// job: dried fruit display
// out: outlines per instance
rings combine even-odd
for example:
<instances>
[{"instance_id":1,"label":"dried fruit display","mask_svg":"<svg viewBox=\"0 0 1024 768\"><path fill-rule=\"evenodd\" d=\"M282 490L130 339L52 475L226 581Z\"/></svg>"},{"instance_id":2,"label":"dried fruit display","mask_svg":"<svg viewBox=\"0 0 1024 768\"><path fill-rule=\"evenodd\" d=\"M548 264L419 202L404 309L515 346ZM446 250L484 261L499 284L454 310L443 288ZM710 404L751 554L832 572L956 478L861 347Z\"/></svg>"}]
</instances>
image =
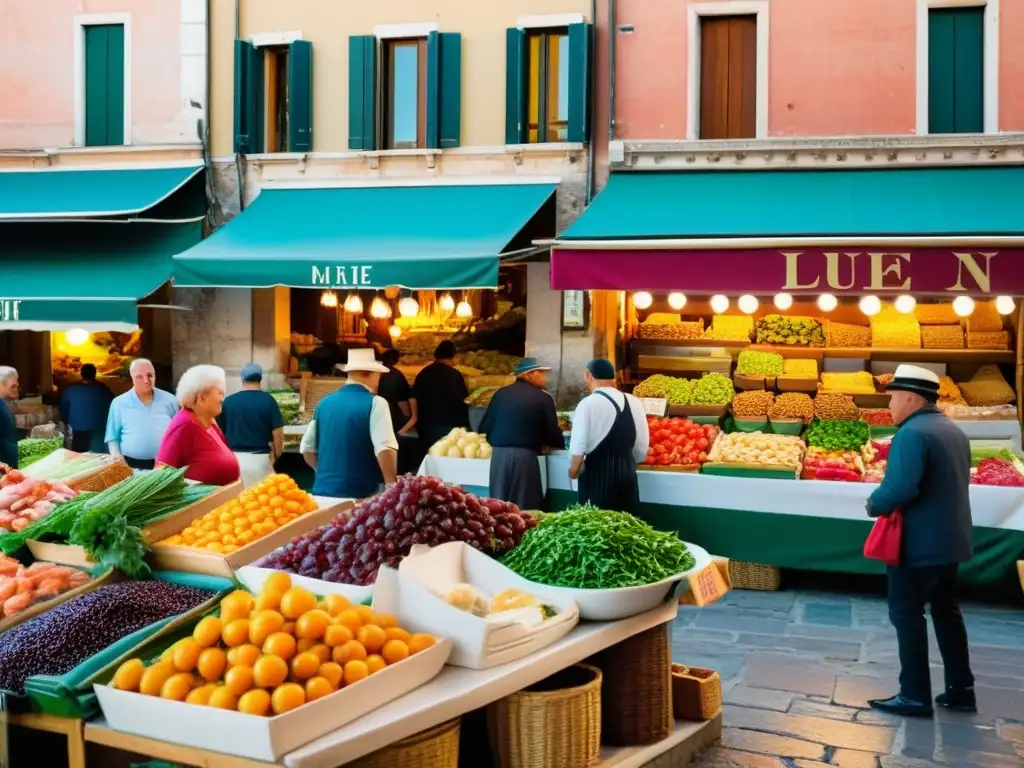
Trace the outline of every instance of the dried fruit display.
<instances>
[{"instance_id":1,"label":"dried fruit display","mask_svg":"<svg viewBox=\"0 0 1024 768\"><path fill-rule=\"evenodd\" d=\"M737 418L766 418L775 401L775 397L773 393L762 390L755 390L736 394L732 402L732 411Z\"/></svg>"},{"instance_id":2,"label":"dried fruit display","mask_svg":"<svg viewBox=\"0 0 1024 768\"><path fill-rule=\"evenodd\" d=\"M967 348L972 349L1003 350L1010 350L1010 335L1007 331L989 332L974 332L968 331L967 336Z\"/></svg>"},{"instance_id":3,"label":"dried fruit display","mask_svg":"<svg viewBox=\"0 0 1024 768\"><path fill-rule=\"evenodd\" d=\"M711 445L720 432L718 426L697 424L689 419L675 418L660 418L647 416L650 434L650 446L644 464L665 466L680 465L696 465L706 462Z\"/></svg>"},{"instance_id":4,"label":"dried fruit display","mask_svg":"<svg viewBox=\"0 0 1024 768\"><path fill-rule=\"evenodd\" d=\"M921 327L922 346L926 349L962 349L964 345L964 334L961 325L930 325Z\"/></svg>"},{"instance_id":5,"label":"dried fruit display","mask_svg":"<svg viewBox=\"0 0 1024 768\"><path fill-rule=\"evenodd\" d=\"M960 405L966 405L966 404L959 388L950 376L940 376L939 397L939 402Z\"/></svg>"},{"instance_id":6,"label":"dried fruit display","mask_svg":"<svg viewBox=\"0 0 1024 768\"><path fill-rule=\"evenodd\" d=\"M787 419L802 419L805 423L810 421L814 414L814 402L809 395L802 393L785 393L776 397L774 403L769 410L768 415L772 420Z\"/></svg>"},{"instance_id":7,"label":"dried fruit display","mask_svg":"<svg viewBox=\"0 0 1024 768\"><path fill-rule=\"evenodd\" d=\"M736 366L736 373L741 375L774 377L782 374L784 361L781 355L775 353L746 350L739 353Z\"/></svg>"},{"instance_id":8,"label":"dried fruit display","mask_svg":"<svg viewBox=\"0 0 1024 768\"><path fill-rule=\"evenodd\" d=\"M853 394L872 394L876 393L873 376L865 370L856 372L824 372L821 377L821 392L835 392Z\"/></svg>"},{"instance_id":9,"label":"dried fruit display","mask_svg":"<svg viewBox=\"0 0 1024 768\"><path fill-rule=\"evenodd\" d=\"M704 374L693 387L691 401L692 405L708 405L713 406L730 404L734 395L733 382L727 377L714 373Z\"/></svg>"},{"instance_id":10,"label":"dried fruit display","mask_svg":"<svg viewBox=\"0 0 1024 768\"><path fill-rule=\"evenodd\" d=\"M841 348L864 347L871 347L871 327L842 323L830 322L827 326L827 343L829 347Z\"/></svg>"},{"instance_id":11,"label":"dried fruit display","mask_svg":"<svg viewBox=\"0 0 1024 768\"><path fill-rule=\"evenodd\" d=\"M821 323L817 319L806 317L792 317L773 313L758 320L756 326L756 343L811 346L824 346L825 340Z\"/></svg>"},{"instance_id":12,"label":"dried fruit display","mask_svg":"<svg viewBox=\"0 0 1024 768\"><path fill-rule=\"evenodd\" d=\"M785 359L784 364L783 375L801 378L818 378L818 368L816 360L806 359Z\"/></svg>"},{"instance_id":13,"label":"dried fruit display","mask_svg":"<svg viewBox=\"0 0 1024 768\"><path fill-rule=\"evenodd\" d=\"M758 432L723 434L716 441L709 456L709 461L714 462L763 465L769 467L789 467L797 470L801 467L806 447L804 441L798 437L786 435L771 435Z\"/></svg>"},{"instance_id":14,"label":"dried fruit display","mask_svg":"<svg viewBox=\"0 0 1024 768\"><path fill-rule=\"evenodd\" d=\"M706 338L717 340L730 340L749 341L753 333L754 325L753 319L748 316L737 316L715 315L711 326L706 333Z\"/></svg>"},{"instance_id":15,"label":"dried fruit display","mask_svg":"<svg viewBox=\"0 0 1024 768\"><path fill-rule=\"evenodd\" d=\"M917 320L911 315L902 315L889 307L871 319L871 346L878 348L901 349L921 349L921 327Z\"/></svg>"},{"instance_id":16,"label":"dried fruit display","mask_svg":"<svg viewBox=\"0 0 1024 768\"><path fill-rule=\"evenodd\" d=\"M633 390L633 395L637 397L666 398L670 404L679 405L685 405L690 403L694 382L688 379L667 376L660 374L655 374L640 382Z\"/></svg>"},{"instance_id":17,"label":"dried fruit display","mask_svg":"<svg viewBox=\"0 0 1024 768\"><path fill-rule=\"evenodd\" d=\"M678 322L678 317L676 323L653 323L649 321L640 324L638 330L640 339L690 340L702 339L704 335L703 322Z\"/></svg>"},{"instance_id":18,"label":"dried fruit display","mask_svg":"<svg viewBox=\"0 0 1024 768\"><path fill-rule=\"evenodd\" d=\"M985 302L977 302L973 311L966 321L967 330L968 334L975 333L995 333L1003 330L1003 317L996 311L994 300Z\"/></svg>"},{"instance_id":19,"label":"dried fruit display","mask_svg":"<svg viewBox=\"0 0 1024 768\"><path fill-rule=\"evenodd\" d=\"M960 317L953 311L951 302L941 303L920 303L919 301L916 305L913 315L921 325L947 325L960 323Z\"/></svg>"},{"instance_id":20,"label":"dried fruit display","mask_svg":"<svg viewBox=\"0 0 1024 768\"><path fill-rule=\"evenodd\" d=\"M845 394L829 393L818 393L814 400L814 414L816 418L824 420L860 420L860 411L851 397Z\"/></svg>"},{"instance_id":21,"label":"dried fruit display","mask_svg":"<svg viewBox=\"0 0 1024 768\"><path fill-rule=\"evenodd\" d=\"M1015 398L1013 390L1003 377L997 366L982 366L969 382L962 382L958 385L964 399L969 406L990 406L1007 405L1014 402Z\"/></svg>"}]
</instances>

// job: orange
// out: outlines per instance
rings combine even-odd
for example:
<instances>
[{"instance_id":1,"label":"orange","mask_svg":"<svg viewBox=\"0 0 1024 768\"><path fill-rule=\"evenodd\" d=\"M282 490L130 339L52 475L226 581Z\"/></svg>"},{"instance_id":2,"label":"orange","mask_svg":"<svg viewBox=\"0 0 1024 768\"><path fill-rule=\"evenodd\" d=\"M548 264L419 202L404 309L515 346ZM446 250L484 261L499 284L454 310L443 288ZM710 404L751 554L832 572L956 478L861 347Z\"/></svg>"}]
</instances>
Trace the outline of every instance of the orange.
<instances>
[{"instance_id":1,"label":"orange","mask_svg":"<svg viewBox=\"0 0 1024 768\"><path fill-rule=\"evenodd\" d=\"M388 640L399 640L407 642L411 639L411 634L407 631L399 627L390 627L385 630L385 635Z\"/></svg>"},{"instance_id":2,"label":"orange","mask_svg":"<svg viewBox=\"0 0 1024 768\"><path fill-rule=\"evenodd\" d=\"M221 601L221 618L223 622L228 623L236 619L248 618L254 607L255 600L252 595L243 590L236 590L227 596ZM232 533L232 529L221 533Z\"/></svg>"},{"instance_id":3,"label":"orange","mask_svg":"<svg viewBox=\"0 0 1024 768\"><path fill-rule=\"evenodd\" d=\"M262 688L273 688L281 684L286 680L289 671L287 663L281 657L266 655L259 658L253 668L255 685Z\"/></svg>"},{"instance_id":4,"label":"orange","mask_svg":"<svg viewBox=\"0 0 1024 768\"><path fill-rule=\"evenodd\" d=\"M193 639L201 648L207 648L216 644L221 639L222 623L220 618L213 616L207 616L200 621L196 626L193 632Z\"/></svg>"},{"instance_id":5,"label":"orange","mask_svg":"<svg viewBox=\"0 0 1024 768\"><path fill-rule=\"evenodd\" d=\"M222 634L222 639L225 645L232 647L240 646L249 642L249 619L235 619L223 627Z\"/></svg>"},{"instance_id":6,"label":"orange","mask_svg":"<svg viewBox=\"0 0 1024 768\"><path fill-rule=\"evenodd\" d=\"M112 683L114 688L121 690L138 692L142 678L145 672L145 668L141 659L130 659L119 666L113 678Z\"/></svg>"},{"instance_id":7,"label":"orange","mask_svg":"<svg viewBox=\"0 0 1024 768\"><path fill-rule=\"evenodd\" d=\"M185 699L192 689L193 677L190 673L184 672L180 672L173 675L166 680L161 688L160 694L160 698L182 701Z\"/></svg>"},{"instance_id":8,"label":"orange","mask_svg":"<svg viewBox=\"0 0 1024 768\"><path fill-rule=\"evenodd\" d=\"M211 683L194 689L187 695L185 700L187 703L205 706L208 705L211 695L219 687L215 684Z\"/></svg>"},{"instance_id":9,"label":"orange","mask_svg":"<svg viewBox=\"0 0 1024 768\"><path fill-rule=\"evenodd\" d=\"M254 689L246 692L239 698L237 707L239 712L252 715L263 716L267 716L271 708L271 694L262 689Z\"/></svg>"},{"instance_id":10,"label":"orange","mask_svg":"<svg viewBox=\"0 0 1024 768\"><path fill-rule=\"evenodd\" d=\"M282 626L281 631L287 634L291 635L295 635L295 622L291 621L286 621L284 625Z\"/></svg>"},{"instance_id":11,"label":"orange","mask_svg":"<svg viewBox=\"0 0 1024 768\"><path fill-rule=\"evenodd\" d=\"M244 666L254 666L256 662L262 654L261 650L258 646L251 644L246 644L229 649L227 653L227 663L229 667L241 665Z\"/></svg>"},{"instance_id":12,"label":"orange","mask_svg":"<svg viewBox=\"0 0 1024 768\"><path fill-rule=\"evenodd\" d=\"M346 627L354 633L363 625L363 621L358 612L354 609L348 609L343 611L335 618L335 624Z\"/></svg>"},{"instance_id":13,"label":"orange","mask_svg":"<svg viewBox=\"0 0 1024 768\"><path fill-rule=\"evenodd\" d=\"M370 607L365 605L358 605L353 608L360 617L363 624L368 624L373 622L374 615Z\"/></svg>"},{"instance_id":14,"label":"orange","mask_svg":"<svg viewBox=\"0 0 1024 768\"><path fill-rule=\"evenodd\" d=\"M305 699L307 702L315 700L331 694L335 689L327 679L319 676L315 676L306 681L305 688Z\"/></svg>"},{"instance_id":15,"label":"orange","mask_svg":"<svg viewBox=\"0 0 1024 768\"><path fill-rule=\"evenodd\" d=\"M290 660L296 653L297 649L297 644L295 639L292 635L281 632L277 632L270 635L264 643L262 649L264 654L277 656L286 661Z\"/></svg>"},{"instance_id":16,"label":"orange","mask_svg":"<svg viewBox=\"0 0 1024 768\"><path fill-rule=\"evenodd\" d=\"M366 663L370 674L373 674L382 670L388 666L386 662L380 655L372 654L366 658Z\"/></svg>"},{"instance_id":17,"label":"orange","mask_svg":"<svg viewBox=\"0 0 1024 768\"><path fill-rule=\"evenodd\" d=\"M277 611L268 609L259 611L253 614L249 624L249 640L253 645L262 646L266 639L272 634L280 631L284 623L284 617Z\"/></svg>"},{"instance_id":18,"label":"orange","mask_svg":"<svg viewBox=\"0 0 1024 768\"><path fill-rule=\"evenodd\" d=\"M182 640L175 644L172 656L172 662L175 668L179 672L192 672L196 667L202 649L199 645L193 638L189 637Z\"/></svg>"},{"instance_id":19,"label":"orange","mask_svg":"<svg viewBox=\"0 0 1024 768\"><path fill-rule=\"evenodd\" d=\"M343 679L343 669L340 664L333 662L328 662L321 665L318 670L317 676L326 679L331 685L335 689L341 686Z\"/></svg>"},{"instance_id":20,"label":"orange","mask_svg":"<svg viewBox=\"0 0 1024 768\"><path fill-rule=\"evenodd\" d=\"M331 660L331 649L326 645L321 643L313 646L310 650L310 652L317 656L322 664Z\"/></svg>"},{"instance_id":21,"label":"orange","mask_svg":"<svg viewBox=\"0 0 1024 768\"><path fill-rule=\"evenodd\" d=\"M209 695L208 706L228 710L236 710L238 701L237 695L233 693L225 686L220 686Z\"/></svg>"},{"instance_id":22,"label":"orange","mask_svg":"<svg viewBox=\"0 0 1024 768\"><path fill-rule=\"evenodd\" d=\"M286 501L278 495L275 488L274 494L269 500L268 504L271 509L275 509L279 508L283 506Z\"/></svg>"},{"instance_id":23,"label":"orange","mask_svg":"<svg viewBox=\"0 0 1024 768\"><path fill-rule=\"evenodd\" d=\"M320 607L326 610L332 617L336 617L344 610L352 606L350 601L342 595L336 594L328 594L320 602Z\"/></svg>"},{"instance_id":24,"label":"orange","mask_svg":"<svg viewBox=\"0 0 1024 768\"><path fill-rule=\"evenodd\" d=\"M339 663L345 663L351 660L365 660L368 654L364 646L355 640L346 643L334 649L333 654L333 660Z\"/></svg>"},{"instance_id":25,"label":"orange","mask_svg":"<svg viewBox=\"0 0 1024 768\"><path fill-rule=\"evenodd\" d=\"M359 660L351 660L346 663L344 667L344 681L345 685L351 685L364 679L369 676L370 671L366 662Z\"/></svg>"},{"instance_id":26,"label":"orange","mask_svg":"<svg viewBox=\"0 0 1024 768\"><path fill-rule=\"evenodd\" d=\"M332 624L332 619L329 613L320 609L312 609L302 614L296 621L296 635L300 638L317 640L323 637L327 628Z\"/></svg>"},{"instance_id":27,"label":"orange","mask_svg":"<svg viewBox=\"0 0 1024 768\"><path fill-rule=\"evenodd\" d=\"M303 638L298 640L297 649L300 653L309 651L317 644L317 640L309 638Z\"/></svg>"},{"instance_id":28,"label":"orange","mask_svg":"<svg viewBox=\"0 0 1024 768\"><path fill-rule=\"evenodd\" d=\"M384 630L375 625L367 625L359 629L356 633L356 638L366 649L369 653L376 653L381 650L387 640Z\"/></svg>"},{"instance_id":29,"label":"orange","mask_svg":"<svg viewBox=\"0 0 1024 768\"><path fill-rule=\"evenodd\" d=\"M225 687L229 690L236 696L240 696L253 687L255 675L253 668L245 666L235 666L230 669L225 676Z\"/></svg>"},{"instance_id":30,"label":"orange","mask_svg":"<svg viewBox=\"0 0 1024 768\"><path fill-rule=\"evenodd\" d=\"M326 629L324 636L324 643L332 648L354 639L353 631L346 626L338 624L333 624Z\"/></svg>"},{"instance_id":31,"label":"orange","mask_svg":"<svg viewBox=\"0 0 1024 768\"><path fill-rule=\"evenodd\" d=\"M408 643L410 654L415 654L432 646L436 643L436 639L430 635L422 633L417 633L412 635Z\"/></svg>"},{"instance_id":32,"label":"orange","mask_svg":"<svg viewBox=\"0 0 1024 768\"><path fill-rule=\"evenodd\" d=\"M285 618L292 620L296 620L303 614L316 608L317 599L312 593L305 589L301 588L292 587L283 594L281 598L281 612Z\"/></svg>"},{"instance_id":33,"label":"orange","mask_svg":"<svg viewBox=\"0 0 1024 768\"><path fill-rule=\"evenodd\" d=\"M300 681L309 679L316 675L321 663L319 658L316 655L309 652L300 653L291 661L291 673L293 678Z\"/></svg>"},{"instance_id":34,"label":"orange","mask_svg":"<svg viewBox=\"0 0 1024 768\"><path fill-rule=\"evenodd\" d=\"M280 714L297 708L301 706L305 703L305 693L303 687L295 683L286 683L277 687L272 694L272 709L275 714Z\"/></svg>"},{"instance_id":35,"label":"orange","mask_svg":"<svg viewBox=\"0 0 1024 768\"><path fill-rule=\"evenodd\" d=\"M169 662L161 661L147 668L144 672L140 680L139 691L144 694L154 696L159 696L164 683L175 673L175 667Z\"/></svg>"},{"instance_id":36,"label":"orange","mask_svg":"<svg viewBox=\"0 0 1024 768\"><path fill-rule=\"evenodd\" d=\"M373 623L384 629L397 627L397 620L395 616L391 614L374 614Z\"/></svg>"},{"instance_id":37,"label":"orange","mask_svg":"<svg viewBox=\"0 0 1024 768\"><path fill-rule=\"evenodd\" d=\"M227 660L225 652L219 648L206 648L201 653L198 659L197 666L197 670L200 676L208 682L213 682L219 680L223 675L227 664Z\"/></svg>"},{"instance_id":38,"label":"orange","mask_svg":"<svg viewBox=\"0 0 1024 768\"><path fill-rule=\"evenodd\" d=\"M292 587L292 583L290 575L282 571L275 571L268 575L262 586L261 592L265 593L269 591L273 591L283 593Z\"/></svg>"},{"instance_id":39,"label":"orange","mask_svg":"<svg viewBox=\"0 0 1024 768\"><path fill-rule=\"evenodd\" d=\"M256 611L272 610L277 611L280 606L281 598L285 591L263 591L257 598L254 607Z\"/></svg>"},{"instance_id":40,"label":"orange","mask_svg":"<svg viewBox=\"0 0 1024 768\"><path fill-rule=\"evenodd\" d=\"M409 647L404 641L395 639L396 640L388 640L383 647L381 654L385 661L390 665L403 660L410 655Z\"/></svg>"}]
</instances>

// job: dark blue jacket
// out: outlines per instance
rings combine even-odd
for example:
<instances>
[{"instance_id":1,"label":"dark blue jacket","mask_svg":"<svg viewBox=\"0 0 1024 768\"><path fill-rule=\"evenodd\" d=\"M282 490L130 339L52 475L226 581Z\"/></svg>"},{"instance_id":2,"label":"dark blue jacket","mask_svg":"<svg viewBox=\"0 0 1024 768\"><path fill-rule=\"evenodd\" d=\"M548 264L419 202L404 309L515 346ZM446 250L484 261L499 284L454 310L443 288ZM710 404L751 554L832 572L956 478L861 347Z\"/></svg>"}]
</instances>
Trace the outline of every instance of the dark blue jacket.
<instances>
[{"instance_id":1,"label":"dark blue jacket","mask_svg":"<svg viewBox=\"0 0 1024 768\"><path fill-rule=\"evenodd\" d=\"M94 381L90 383L84 382L70 385L63 393L59 402L60 419L74 431L104 431L108 420L109 409L114 397L109 388L101 382Z\"/></svg>"},{"instance_id":2,"label":"dark blue jacket","mask_svg":"<svg viewBox=\"0 0 1024 768\"><path fill-rule=\"evenodd\" d=\"M6 464L12 468L18 468L18 444L15 420L9 407L4 400L0 398L0 463Z\"/></svg>"},{"instance_id":3,"label":"dark blue jacket","mask_svg":"<svg viewBox=\"0 0 1024 768\"><path fill-rule=\"evenodd\" d=\"M374 395L364 387L354 385L343 387L325 398L317 405L314 414L316 429L317 466L313 495L346 498L365 498L376 494L384 481L370 434L370 419Z\"/></svg>"},{"instance_id":4,"label":"dark blue jacket","mask_svg":"<svg viewBox=\"0 0 1024 768\"><path fill-rule=\"evenodd\" d=\"M971 461L970 443L964 432L934 406L926 406L913 414L900 425L892 441L885 476L882 483L870 496L868 508L869 515L875 517L900 509L904 517L901 565L916 567L966 562L973 556L971 507L969 493Z\"/></svg>"}]
</instances>

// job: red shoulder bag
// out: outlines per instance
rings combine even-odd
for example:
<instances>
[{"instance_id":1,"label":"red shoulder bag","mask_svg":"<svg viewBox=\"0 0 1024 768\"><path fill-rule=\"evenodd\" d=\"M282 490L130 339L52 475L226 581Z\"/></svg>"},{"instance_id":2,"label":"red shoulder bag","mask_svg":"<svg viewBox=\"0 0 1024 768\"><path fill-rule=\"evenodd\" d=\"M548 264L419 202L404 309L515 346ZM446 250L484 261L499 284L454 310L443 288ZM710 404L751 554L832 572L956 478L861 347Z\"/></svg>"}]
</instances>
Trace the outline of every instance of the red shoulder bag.
<instances>
[{"instance_id":1,"label":"red shoulder bag","mask_svg":"<svg viewBox=\"0 0 1024 768\"><path fill-rule=\"evenodd\" d=\"M899 566L903 525L902 513L896 509L892 513L880 516L876 520L864 544L863 553L866 558L880 561L893 566Z\"/></svg>"}]
</instances>

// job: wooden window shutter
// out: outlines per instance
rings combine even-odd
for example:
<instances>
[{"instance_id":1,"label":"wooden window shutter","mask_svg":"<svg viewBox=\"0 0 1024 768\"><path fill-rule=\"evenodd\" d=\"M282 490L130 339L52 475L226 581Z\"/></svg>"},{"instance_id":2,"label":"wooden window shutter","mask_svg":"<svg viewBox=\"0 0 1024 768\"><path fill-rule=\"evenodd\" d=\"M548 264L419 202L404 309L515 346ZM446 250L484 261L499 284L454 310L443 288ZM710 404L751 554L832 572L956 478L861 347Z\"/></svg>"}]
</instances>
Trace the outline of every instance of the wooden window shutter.
<instances>
[{"instance_id":1,"label":"wooden window shutter","mask_svg":"<svg viewBox=\"0 0 1024 768\"><path fill-rule=\"evenodd\" d=\"M526 142L526 125L525 116L526 84L525 67L527 62L526 51L526 40L524 31L517 28L508 28L506 34L506 144L521 144Z\"/></svg>"},{"instance_id":2,"label":"wooden window shutter","mask_svg":"<svg viewBox=\"0 0 1024 768\"><path fill-rule=\"evenodd\" d=\"M569 44L568 115L567 138L568 142L586 142L590 140L592 105L593 43L594 37L592 24L584 23L575 23L568 26Z\"/></svg>"},{"instance_id":3,"label":"wooden window shutter","mask_svg":"<svg viewBox=\"0 0 1024 768\"><path fill-rule=\"evenodd\" d=\"M428 34L426 45L426 109L425 148L439 148L440 138L440 112L441 60L440 37L438 32L433 31Z\"/></svg>"},{"instance_id":4,"label":"wooden window shutter","mask_svg":"<svg viewBox=\"0 0 1024 768\"><path fill-rule=\"evenodd\" d=\"M441 149L458 147L461 143L461 99L462 71L462 41L460 33L441 33L440 38L440 82L439 105L440 112L439 127L439 145Z\"/></svg>"},{"instance_id":5,"label":"wooden window shutter","mask_svg":"<svg viewBox=\"0 0 1024 768\"><path fill-rule=\"evenodd\" d=\"M242 154L254 153L262 151L262 122L263 84L261 52L248 41L235 40L234 85L234 152Z\"/></svg>"},{"instance_id":6,"label":"wooden window shutter","mask_svg":"<svg viewBox=\"0 0 1024 768\"><path fill-rule=\"evenodd\" d=\"M929 112L928 133L945 134L956 132L955 83L955 16L944 9L943 12L929 11L929 38L928 87Z\"/></svg>"},{"instance_id":7,"label":"wooden window shutter","mask_svg":"<svg viewBox=\"0 0 1024 768\"><path fill-rule=\"evenodd\" d=\"M984 7L956 8L954 49L955 71L955 119L954 130L958 133L982 133L984 129Z\"/></svg>"},{"instance_id":8,"label":"wooden window shutter","mask_svg":"<svg viewBox=\"0 0 1024 768\"><path fill-rule=\"evenodd\" d=\"M376 149L376 63L377 41L373 35L349 37L349 149L370 151Z\"/></svg>"},{"instance_id":9,"label":"wooden window shutter","mask_svg":"<svg viewBox=\"0 0 1024 768\"><path fill-rule=\"evenodd\" d=\"M755 16L738 16L734 17L701 17L700 126L699 137L703 139L729 139L754 138L756 134L757 29Z\"/></svg>"},{"instance_id":10,"label":"wooden window shutter","mask_svg":"<svg viewBox=\"0 0 1024 768\"><path fill-rule=\"evenodd\" d=\"M85 50L85 146L107 146L122 145L124 140L124 27L120 25L92 25L84 27Z\"/></svg>"},{"instance_id":11,"label":"wooden window shutter","mask_svg":"<svg viewBox=\"0 0 1024 768\"><path fill-rule=\"evenodd\" d=\"M312 152L313 95L312 84L313 72L312 45L309 41L295 41L289 45L288 75L288 152Z\"/></svg>"}]
</instances>

